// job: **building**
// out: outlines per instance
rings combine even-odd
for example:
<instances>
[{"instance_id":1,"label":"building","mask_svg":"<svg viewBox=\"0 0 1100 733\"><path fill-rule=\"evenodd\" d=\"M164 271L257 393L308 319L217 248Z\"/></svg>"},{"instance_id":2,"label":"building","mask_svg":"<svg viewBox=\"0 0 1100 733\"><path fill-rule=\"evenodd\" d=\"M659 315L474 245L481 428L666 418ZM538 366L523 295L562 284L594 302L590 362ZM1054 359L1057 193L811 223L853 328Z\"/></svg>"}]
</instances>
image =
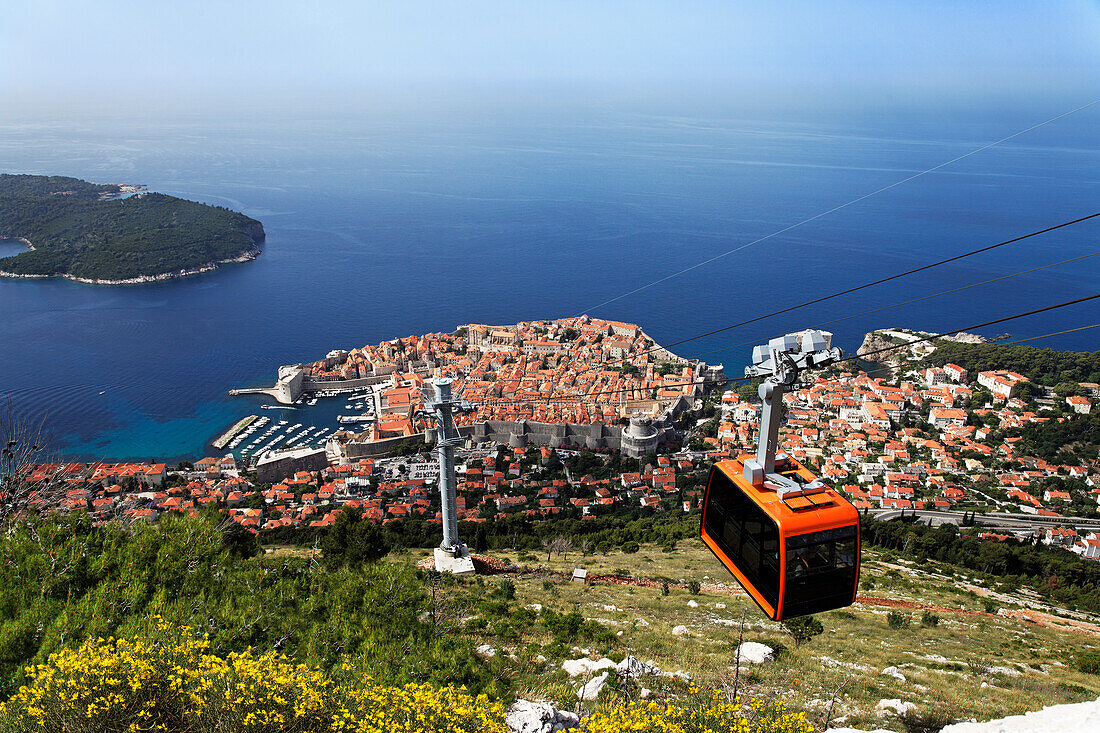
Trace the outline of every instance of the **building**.
<instances>
[{"instance_id":1,"label":"building","mask_svg":"<svg viewBox=\"0 0 1100 733\"><path fill-rule=\"evenodd\" d=\"M656 451L659 436L659 432L649 419L633 417L622 433L621 444L622 451L631 458L638 458L648 453Z\"/></svg>"},{"instance_id":2,"label":"building","mask_svg":"<svg viewBox=\"0 0 1100 733\"><path fill-rule=\"evenodd\" d=\"M980 385L987 388L996 396L1006 400L1014 396L1018 391L1019 385L1030 381L1025 376L1005 370L980 372L977 380Z\"/></svg>"},{"instance_id":3,"label":"building","mask_svg":"<svg viewBox=\"0 0 1100 733\"><path fill-rule=\"evenodd\" d=\"M938 428L942 428L950 426L961 426L966 424L967 416L966 411L956 408L936 407L931 409L929 417L931 424Z\"/></svg>"},{"instance_id":4,"label":"building","mask_svg":"<svg viewBox=\"0 0 1100 733\"><path fill-rule=\"evenodd\" d=\"M1091 411L1091 403L1086 397L1074 395L1066 398L1066 403L1072 408L1075 413L1082 414L1089 414Z\"/></svg>"},{"instance_id":5,"label":"building","mask_svg":"<svg viewBox=\"0 0 1100 733\"><path fill-rule=\"evenodd\" d=\"M304 447L295 449L276 451L269 451L261 455L256 465L256 476L259 483L273 484L292 476L299 471L312 471L324 469L328 466L328 460L325 449Z\"/></svg>"}]
</instances>

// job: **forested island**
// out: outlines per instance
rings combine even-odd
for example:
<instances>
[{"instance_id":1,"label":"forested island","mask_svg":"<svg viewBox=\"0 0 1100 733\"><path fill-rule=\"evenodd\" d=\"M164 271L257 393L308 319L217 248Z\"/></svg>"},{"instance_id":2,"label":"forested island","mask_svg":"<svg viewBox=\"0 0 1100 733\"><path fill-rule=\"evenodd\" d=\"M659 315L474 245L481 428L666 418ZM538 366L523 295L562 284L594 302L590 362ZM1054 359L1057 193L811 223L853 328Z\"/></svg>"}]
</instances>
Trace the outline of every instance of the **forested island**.
<instances>
[{"instance_id":1,"label":"forested island","mask_svg":"<svg viewBox=\"0 0 1100 733\"><path fill-rule=\"evenodd\" d=\"M163 194L144 191L144 187L113 184L97 184L70 177L0 174L0 238L21 240L29 250L0 260L0 275L12 277L61 277L97 284L116 284L148 282L208 271L224 263L250 261L261 252L257 245L265 239L262 223L240 213Z\"/></svg>"}]
</instances>

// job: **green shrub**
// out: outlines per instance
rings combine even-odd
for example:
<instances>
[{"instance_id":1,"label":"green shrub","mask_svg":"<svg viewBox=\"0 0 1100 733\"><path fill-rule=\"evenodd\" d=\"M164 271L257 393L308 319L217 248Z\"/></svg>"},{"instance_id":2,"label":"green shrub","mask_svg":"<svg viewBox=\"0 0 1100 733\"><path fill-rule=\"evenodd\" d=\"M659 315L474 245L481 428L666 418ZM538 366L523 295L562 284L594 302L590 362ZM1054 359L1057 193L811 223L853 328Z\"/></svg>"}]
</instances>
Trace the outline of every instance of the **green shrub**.
<instances>
[{"instance_id":1,"label":"green shrub","mask_svg":"<svg viewBox=\"0 0 1100 733\"><path fill-rule=\"evenodd\" d=\"M926 628L933 628L937 627L940 621L940 618L929 610L925 610L922 615L921 620L921 625Z\"/></svg>"},{"instance_id":2,"label":"green shrub","mask_svg":"<svg viewBox=\"0 0 1100 733\"><path fill-rule=\"evenodd\" d=\"M622 552L626 554L633 554L637 553L640 549L640 545L635 541L628 541L622 545Z\"/></svg>"},{"instance_id":3,"label":"green shrub","mask_svg":"<svg viewBox=\"0 0 1100 733\"><path fill-rule=\"evenodd\" d=\"M791 634L795 642L796 647L810 640L814 637L823 633L824 629L820 621L813 616L810 615L786 620L782 621L782 625L787 632Z\"/></svg>"},{"instance_id":4,"label":"green shrub","mask_svg":"<svg viewBox=\"0 0 1100 733\"><path fill-rule=\"evenodd\" d=\"M698 581L693 579L688 582L688 588L689 592L693 595L698 595L701 590L701 583Z\"/></svg>"},{"instance_id":5,"label":"green shrub","mask_svg":"<svg viewBox=\"0 0 1100 733\"><path fill-rule=\"evenodd\" d=\"M993 600L988 598L984 598L982 602L983 609L985 613L993 614L997 612L997 607Z\"/></svg>"},{"instance_id":6,"label":"green shrub","mask_svg":"<svg viewBox=\"0 0 1100 733\"><path fill-rule=\"evenodd\" d=\"M1100 652L1096 651L1079 652L1074 659L1074 668L1081 673L1092 674L1100 674Z\"/></svg>"},{"instance_id":7,"label":"green shrub","mask_svg":"<svg viewBox=\"0 0 1100 733\"><path fill-rule=\"evenodd\" d=\"M933 708L927 712L922 712L916 709L909 709L898 716L907 733L937 733L946 726L954 722L953 717L941 708Z\"/></svg>"},{"instance_id":8,"label":"green shrub","mask_svg":"<svg viewBox=\"0 0 1100 733\"><path fill-rule=\"evenodd\" d=\"M515 583L511 580L505 579L500 582L497 587L495 593L500 597L506 600L514 600L516 593Z\"/></svg>"},{"instance_id":9,"label":"green shrub","mask_svg":"<svg viewBox=\"0 0 1100 733\"><path fill-rule=\"evenodd\" d=\"M669 583L666 581L662 582L661 591L662 596L668 596L670 592Z\"/></svg>"},{"instance_id":10,"label":"green shrub","mask_svg":"<svg viewBox=\"0 0 1100 733\"><path fill-rule=\"evenodd\" d=\"M911 620L909 615L891 610L886 617L887 625L892 629L900 629L907 628L910 624Z\"/></svg>"}]
</instances>

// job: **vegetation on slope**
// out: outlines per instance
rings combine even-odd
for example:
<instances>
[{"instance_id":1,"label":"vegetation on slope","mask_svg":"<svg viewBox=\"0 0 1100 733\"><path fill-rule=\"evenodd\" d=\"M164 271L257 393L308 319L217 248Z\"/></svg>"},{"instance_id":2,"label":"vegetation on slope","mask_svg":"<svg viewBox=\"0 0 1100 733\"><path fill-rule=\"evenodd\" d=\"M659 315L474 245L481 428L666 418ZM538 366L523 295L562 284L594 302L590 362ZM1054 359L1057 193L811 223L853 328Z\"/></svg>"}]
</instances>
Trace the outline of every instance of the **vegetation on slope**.
<instances>
[{"instance_id":1,"label":"vegetation on slope","mask_svg":"<svg viewBox=\"0 0 1100 733\"><path fill-rule=\"evenodd\" d=\"M109 198L120 193L119 186L94 184L73 178L2 174L0 178L0 237L28 239L35 249L0 260L0 270L18 275L67 275L85 279L118 280L166 274L195 269L248 254L264 236L261 223L231 210L155 193L137 195L126 198Z\"/></svg>"},{"instance_id":2,"label":"vegetation on slope","mask_svg":"<svg viewBox=\"0 0 1100 733\"><path fill-rule=\"evenodd\" d=\"M975 344L945 341L937 341L935 351L924 360L930 366L942 366L947 363L954 363L968 370L972 379L976 379L979 371L1008 370L1024 375L1036 383L1051 387L1065 383L1075 385L1080 382L1100 383L1100 351L1092 352L1057 351L1053 349L1019 345Z\"/></svg>"}]
</instances>

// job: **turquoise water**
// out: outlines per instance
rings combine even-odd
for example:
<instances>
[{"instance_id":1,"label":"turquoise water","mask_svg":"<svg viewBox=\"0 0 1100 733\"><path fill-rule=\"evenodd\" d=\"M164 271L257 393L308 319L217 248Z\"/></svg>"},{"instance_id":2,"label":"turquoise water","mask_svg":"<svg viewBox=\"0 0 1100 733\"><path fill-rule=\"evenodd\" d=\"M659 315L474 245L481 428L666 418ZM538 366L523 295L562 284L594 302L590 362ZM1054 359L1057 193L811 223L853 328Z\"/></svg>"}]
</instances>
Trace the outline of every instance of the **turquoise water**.
<instances>
[{"instance_id":1,"label":"turquoise water","mask_svg":"<svg viewBox=\"0 0 1100 733\"><path fill-rule=\"evenodd\" d=\"M998 115L949 112L744 119L707 111L676 114L565 107L480 115L327 116L323 110L295 119L26 121L0 115L0 169L147 185L154 190L234 208L261 220L269 236L259 260L164 284L105 288L56 280L0 282L0 394L30 419L45 419L60 451L88 458L193 458L208 451L208 441L242 415L257 411L261 398L227 398L231 387L270 384L279 364L318 359L330 350L476 322L501 323L582 313L640 323L658 342L668 343L813 297L1100 209L1100 111L1080 113L667 282L594 310L603 301L1007 135L1063 110L1030 110ZM740 370L753 342L840 316L1094 251L1099 225L1087 224L786 316L680 346L674 350ZM854 350L867 330L893 325L942 331L1094 292L1100 277L1099 258L835 324L838 345ZM1025 337L1095 321L1100 309L1088 304L989 329ZM1057 348L1098 349L1100 337L1094 330L1048 340ZM343 400L297 413L291 421L332 424ZM0 256L21 251L20 245L0 243Z\"/></svg>"}]
</instances>

